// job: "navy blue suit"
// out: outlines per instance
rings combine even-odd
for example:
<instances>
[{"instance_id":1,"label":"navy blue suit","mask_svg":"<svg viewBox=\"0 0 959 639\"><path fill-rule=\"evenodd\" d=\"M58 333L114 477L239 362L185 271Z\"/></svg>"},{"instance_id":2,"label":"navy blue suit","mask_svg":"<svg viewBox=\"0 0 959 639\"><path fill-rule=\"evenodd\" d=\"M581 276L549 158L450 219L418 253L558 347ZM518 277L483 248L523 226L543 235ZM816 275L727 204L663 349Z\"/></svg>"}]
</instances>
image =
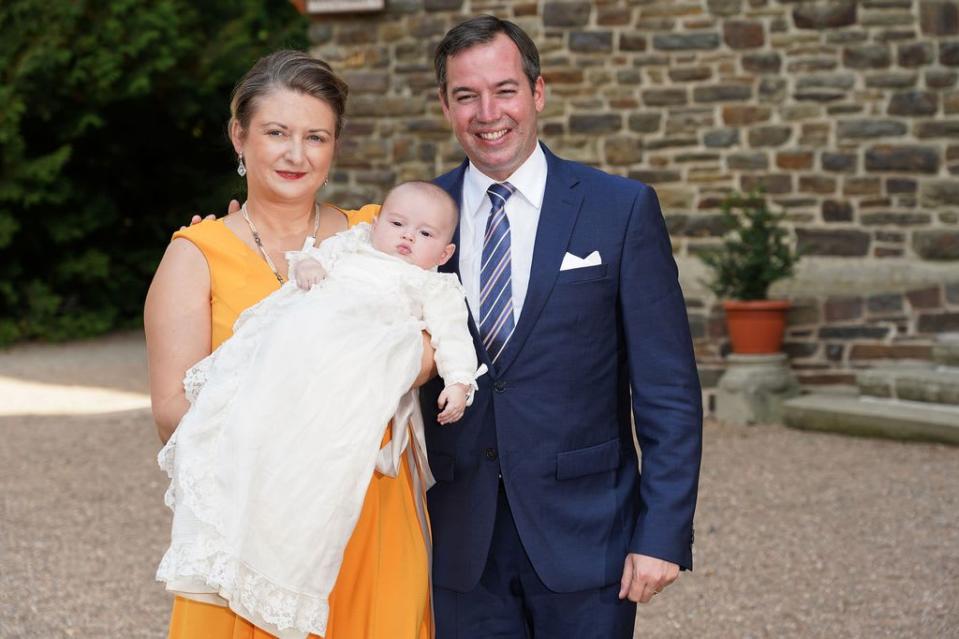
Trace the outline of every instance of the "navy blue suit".
<instances>
[{"instance_id":1,"label":"navy blue suit","mask_svg":"<svg viewBox=\"0 0 959 639\"><path fill-rule=\"evenodd\" d=\"M460 422L440 427L435 420L437 399L443 380L433 379L421 392L430 465L438 483L427 493L434 540L434 585L460 593L475 588L487 564L500 490L504 489L522 544L537 575L549 590L565 594L619 583L627 553L639 553L671 561L688 570L692 565L693 521L700 465L702 418L701 395L684 302L667 232L655 192L649 186L558 158L544 147L549 172L536 237L528 291L516 329L495 367L477 340L477 353L491 371L481 378L474 403ZM434 180L460 203L466 164ZM559 271L566 252L582 257L598 250L602 265ZM630 417L643 454L642 478L638 471ZM443 269L458 272L458 254Z\"/></svg>"}]
</instances>

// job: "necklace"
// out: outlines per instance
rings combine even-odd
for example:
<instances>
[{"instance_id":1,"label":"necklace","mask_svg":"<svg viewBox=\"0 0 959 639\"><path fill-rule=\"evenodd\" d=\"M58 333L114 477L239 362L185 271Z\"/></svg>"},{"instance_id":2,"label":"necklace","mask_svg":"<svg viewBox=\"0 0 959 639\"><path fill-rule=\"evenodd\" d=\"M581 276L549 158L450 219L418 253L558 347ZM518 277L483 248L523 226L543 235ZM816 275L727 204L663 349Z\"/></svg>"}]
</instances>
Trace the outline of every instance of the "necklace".
<instances>
[{"instance_id":1,"label":"necklace","mask_svg":"<svg viewBox=\"0 0 959 639\"><path fill-rule=\"evenodd\" d=\"M244 203L240 212L247 223L249 227L255 243L259 251L267 263L280 285L283 285L284 280L270 257L263 244L261 237L249 215L246 203ZM312 234L308 239L314 244L318 230L320 218L319 213L319 206L315 204L314 213L314 222Z\"/></svg>"}]
</instances>

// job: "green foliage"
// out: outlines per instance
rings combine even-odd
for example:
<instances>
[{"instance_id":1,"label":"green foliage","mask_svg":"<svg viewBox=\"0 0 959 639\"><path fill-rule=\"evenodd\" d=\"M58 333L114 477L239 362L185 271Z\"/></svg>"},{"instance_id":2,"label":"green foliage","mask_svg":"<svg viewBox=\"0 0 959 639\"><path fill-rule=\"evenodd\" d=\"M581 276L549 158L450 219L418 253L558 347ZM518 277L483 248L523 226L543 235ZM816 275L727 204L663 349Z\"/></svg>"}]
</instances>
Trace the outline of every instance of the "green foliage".
<instances>
[{"instance_id":1,"label":"green foliage","mask_svg":"<svg viewBox=\"0 0 959 639\"><path fill-rule=\"evenodd\" d=\"M768 289L776 281L790 277L793 273L798 256L788 243L788 234L781 224L784 216L774 214L769 211L764 197L757 192L746 195L732 194L725 199L722 205L722 220L727 229L727 234L720 249L705 253L701 257L705 264L713 270L713 278L706 284L718 297L740 300L758 300L767 299Z\"/></svg>"},{"instance_id":2,"label":"green foliage","mask_svg":"<svg viewBox=\"0 0 959 639\"><path fill-rule=\"evenodd\" d=\"M307 21L285 0L4 0L0 5L0 345L23 338L60 339L94 334L138 323L147 286L172 231L184 223L193 212L221 212L243 186L234 172L234 156L226 134L229 94L235 81L264 53L282 47L305 48Z\"/></svg>"}]
</instances>

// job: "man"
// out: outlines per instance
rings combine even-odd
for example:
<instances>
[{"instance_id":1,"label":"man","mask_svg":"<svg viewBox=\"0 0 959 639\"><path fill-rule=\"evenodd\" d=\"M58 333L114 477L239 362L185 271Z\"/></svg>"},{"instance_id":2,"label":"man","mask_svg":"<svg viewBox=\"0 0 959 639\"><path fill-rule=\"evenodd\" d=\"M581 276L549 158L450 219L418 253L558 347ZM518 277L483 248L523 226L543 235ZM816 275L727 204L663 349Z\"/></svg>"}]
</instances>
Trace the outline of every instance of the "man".
<instances>
[{"instance_id":1,"label":"man","mask_svg":"<svg viewBox=\"0 0 959 639\"><path fill-rule=\"evenodd\" d=\"M472 407L458 424L440 427L435 420L440 381L428 383L421 392L431 468L438 483L427 493L434 539L434 597L438 639L508 637L632 638L637 602L647 602L691 565L692 528L701 453L701 394L677 272L657 198L651 187L560 159L537 141L537 117L546 103L536 46L517 25L485 15L453 27L438 47L435 62L443 111L469 160L434 181L462 204L456 256L444 268L458 272L466 289L478 354L488 367ZM632 436L631 415L643 457L641 476Z\"/></svg>"}]
</instances>

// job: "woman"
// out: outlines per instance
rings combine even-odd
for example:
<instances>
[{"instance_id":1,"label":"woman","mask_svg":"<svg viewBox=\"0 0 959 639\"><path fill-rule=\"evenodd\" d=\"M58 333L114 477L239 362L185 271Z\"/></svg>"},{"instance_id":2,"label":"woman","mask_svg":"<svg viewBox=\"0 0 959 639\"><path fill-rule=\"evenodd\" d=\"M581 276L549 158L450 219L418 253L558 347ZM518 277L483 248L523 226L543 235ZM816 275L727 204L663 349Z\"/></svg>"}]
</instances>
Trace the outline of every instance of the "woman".
<instances>
[{"instance_id":1,"label":"woman","mask_svg":"<svg viewBox=\"0 0 959 639\"><path fill-rule=\"evenodd\" d=\"M188 407L182 383L184 372L230 336L237 315L278 288L287 278L285 251L300 249L308 235L320 241L357 223L371 220L376 206L350 212L315 203L315 193L326 183L342 126L348 87L324 63L298 51L280 51L259 60L237 85L231 103L230 136L238 157L238 172L247 179L248 201L242 210L219 220L209 220L176 233L158 268L146 300L145 321L154 416L161 440L167 441ZM330 599L330 613L326 639L426 638L433 634L429 599L428 538L418 463L411 452L404 456L396 478L374 474ZM271 636L225 608L179 597L174 600L169 639L265 639ZM426 380L432 367L431 350L426 348L419 384ZM384 443L392 437L392 425L386 427Z\"/></svg>"}]
</instances>

